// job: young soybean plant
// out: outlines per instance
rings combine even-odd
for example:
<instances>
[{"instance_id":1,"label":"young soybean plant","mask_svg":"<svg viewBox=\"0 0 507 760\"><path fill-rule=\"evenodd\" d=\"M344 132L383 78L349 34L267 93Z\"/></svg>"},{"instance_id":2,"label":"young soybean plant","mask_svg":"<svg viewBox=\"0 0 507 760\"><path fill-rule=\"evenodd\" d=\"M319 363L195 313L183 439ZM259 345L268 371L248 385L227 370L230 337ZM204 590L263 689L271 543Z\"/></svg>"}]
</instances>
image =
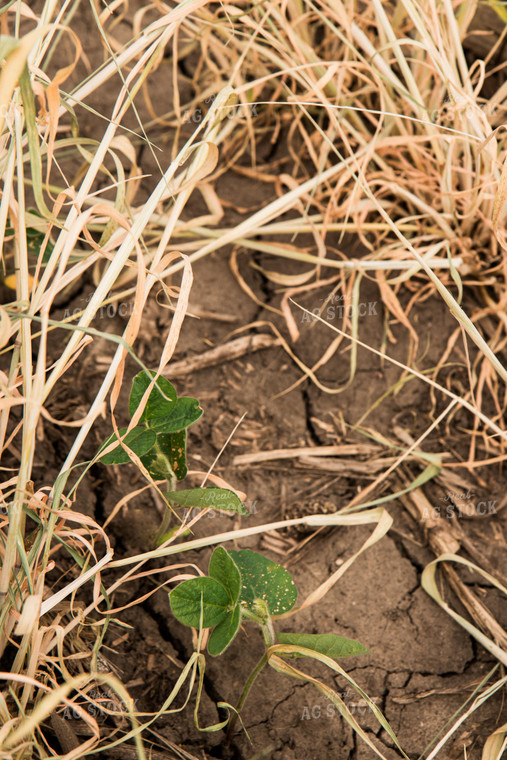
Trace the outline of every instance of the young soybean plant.
<instances>
[{"instance_id":1,"label":"young soybean plant","mask_svg":"<svg viewBox=\"0 0 507 760\"><path fill-rule=\"evenodd\" d=\"M333 634L275 633L272 618L290 611L296 603L297 590L290 574L282 566L255 552L248 550L234 551L218 547L213 551L207 577L198 577L182 582L169 593L171 611L180 622L194 628L213 628L208 641L208 653L214 656L222 654L237 635L242 621L249 620L259 625L263 634L266 651L248 678L238 703L236 713L229 725L229 738L235 721L258 674L268 664L278 671L312 684L335 704L342 715L372 748L376 750L345 704L334 690L285 662L283 658L312 657L344 676L374 713L378 720L400 747L392 730L381 712L355 682L334 660L338 658L366 653L366 648L359 642Z\"/></svg>"},{"instance_id":2,"label":"young soybean plant","mask_svg":"<svg viewBox=\"0 0 507 760\"><path fill-rule=\"evenodd\" d=\"M127 428L119 429L119 435L124 445L120 443L98 460L107 465L130 463L131 457L125 447L136 454L152 478L156 480L166 480L168 485L166 496L168 508L155 539L156 544L163 543L173 533L168 530L173 510L179 507L194 508L207 508L242 514L249 514L236 494L228 489L211 487L175 491L177 481L181 480L187 475L187 429L199 420L203 413L196 398L177 396L176 390L168 380L159 376L153 384L154 372L141 371L134 378L129 400L129 412L132 417L139 406L148 388L152 387L137 426L127 433ZM102 445L101 451L119 439L114 432Z\"/></svg>"}]
</instances>

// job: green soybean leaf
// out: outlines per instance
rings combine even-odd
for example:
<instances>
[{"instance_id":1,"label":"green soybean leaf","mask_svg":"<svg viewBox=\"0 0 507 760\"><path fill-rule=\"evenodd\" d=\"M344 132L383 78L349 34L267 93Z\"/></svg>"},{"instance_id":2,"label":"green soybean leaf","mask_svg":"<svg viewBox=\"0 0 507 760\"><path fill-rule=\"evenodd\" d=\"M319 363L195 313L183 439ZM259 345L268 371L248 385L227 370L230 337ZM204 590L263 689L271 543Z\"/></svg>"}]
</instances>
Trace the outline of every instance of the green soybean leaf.
<instances>
[{"instance_id":1,"label":"green soybean leaf","mask_svg":"<svg viewBox=\"0 0 507 760\"><path fill-rule=\"evenodd\" d=\"M206 577L200 577L184 581L169 593L170 604L173 613L178 620L185 625L199 628L201 619L201 607L202 609L202 626L206 628L211 627L221 622L228 613L229 596L225 588L216 580Z\"/></svg>"},{"instance_id":2,"label":"green soybean leaf","mask_svg":"<svg viewBox=\"0 0 507 760\"><path fill-rule=\"evenodd\" d=\"M181 431L169 434L157 434L157 445L160 441L160 447L164 454L168 456L172 469L178 480L183 479L187 473L186 455L187 451L187 430L181 430Z\"/></svg>"},{"instance_id":3,"label":"green soybean leaf","mask_svg":"<svg viewBox=\"0 0 507 760\"><path fill-rule=\"evenodd\" d=\"M360 655L369 651L360 642L333 634L306 634L278 633L277 638L279 643L303 647L335 659L340 657ZM304 656L295 652L293 656Z\"/></svg>"},{"instance_id":4,"label":"green soybean leaf","mask_svg":"<svg viewBox=\"0 0 507 760\"><path fill-rule=\"evenodd\" d=\"M187 428L202 417L203 411L199 406L199 400L188 397L181 397L176 400L176 403L170 415L166 417L158 417L147 421L152 429L165 433L171 433L180 431Z\"/></svg>"},{"instance_id":5,"label":"green soybean leaf","mask_svg":"<svg viewBox=\"0 0 507 760\"><path fill-rule=\"evenodd\" d=\"M144 457L141 460L154 479L170 478L174 475L180 480L185 477L187 472L186 459L186 430L177 433L167 434L156 433L156 444L152 450Z\"/></svg>"},{"instance_id":6,"label":"green soybean leaf","mask_svg":"<svg viewBox=\"0 0 507 760\"><path fill-rule=\"evenodd\" d=\"M182 506L190 508L196 507L205 508L209 508L220 511L233 512L244 515L248 514L248 512L237 495L228 489L212 487L200 488L169 492L168 494L169 498Z\"/></svg>"},{"instance_id":7,"label":"green soybean leaf","mask_svg":"<svg viewBox=\"0 0 507 760\"><path fill-rule=\"evenodd\" d=\"M214 629L208 641L208 651L210 655L215 656L220 655L229 645L235 637L239 629L241 617L241 611L239 605L232 610L226 616Z\"/></svg>"},{"instance_id":8,"label":"green soybean leaf","mask_svg":"<svg viewBox=\"0 0 507 760\"><path fill-rule=\"evenodd\" d=\"M156 446L145 456L140 459L149 472L152 477L156 479L168 479L174 476L179 480L183 479L187 473L186 454L187 434L185 430L169 434L157 432L149 428L156 436Z\"/></svg>"},{"instance_id":9,"label":"green soybean leaf","mask_svg":"<svg viewBox=\"0 0 507 760\"><path fill-rule=\"evenodd\" d=\"M209 576L221 583L228 592L230 601L233 605L238 603L241 587L241 574L236 564L228 552L222 547L217 547L213 552L209 566Z\"/></svg>"},{"instance_id":10,"label":"green soybean leaf","mask_svg":"<svg viewBox=\"0 0 507 760\"><path fill-rule=\"evenodd\" d=\"M177 395L176 391L170 382L163 377L159 376L149 395L148 399L140 419L141 422L150 420L161 417L166 417L170 415L176 403ZM136 375L133 381L132 388L129 400L129 413L132 418L139 405L156 372L150 371L149 376L144 370Z\"/></svg>"},{"instance_id":11,"label":"green soybean leaf","mask_svg":"<svg viewBox=\"0 0 507 760\"><path fill-rule=\"evenodd\" d=\"M250 608L255 599L262 599L267 603L270 615L281 614L290 610L295 604L297 597L297 590L291 575L282 566L255 552L248 550L235 551L230 549L230 554L240 570L242 587L240 599Z\"/></svg>"},{"instance_id":12,"label":"green soybean leaf","mask_svg":"<svg viewBox=\"0 0 507 760\"><path fill-rule=\"evenodd\" d=\"M126 435L123 439L124 444L128 446L131 450L141 458L152 449L156 441L156 433L143 427L137 426ZM131 461L128 454L119 443L112 451L100 458L101 462L106 465L127 463ZM100 449L103 449L114 441L119 440L114 432L104 443ZM127 429L126 427L119 430L120 437L123 437Z\"/></svg>"}]
</instances>

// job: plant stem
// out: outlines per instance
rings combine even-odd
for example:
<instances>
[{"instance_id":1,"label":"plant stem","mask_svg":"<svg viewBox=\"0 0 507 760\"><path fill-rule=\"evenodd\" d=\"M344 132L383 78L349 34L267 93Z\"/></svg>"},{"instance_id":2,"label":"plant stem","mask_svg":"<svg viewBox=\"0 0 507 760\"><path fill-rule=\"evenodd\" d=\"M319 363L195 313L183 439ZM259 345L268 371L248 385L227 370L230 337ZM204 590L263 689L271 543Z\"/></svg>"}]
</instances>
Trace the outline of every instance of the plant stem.
<instances>
[{"instance_id":1,"label":"plant stem","mask_svg":"<svg viewBox=\"0 0 507 760\"><path fill-rule=\"evenodd\" d=\"M238 714L242 708L245 702L251 688L255 680L267 662L267 653L265 653L252 671L246 683L237 705L237 712L233 714L227 730L226 742L226 746L230 743L234 727L238 718Z\"/></svg>"},{"instance_id":2,"label":"plant stem","mask_svg":"<svg viewBox=\"0 0 507 760\"><path fill-rule=\"evenodd\" d=\"M171 522L172 513L168 506L165 511L163 519L157 532L155 535L154 545L158 547L163 540L163 536L167 533Z\"/></svg>"},{"instance_id":3,"label":"plant stem","mask_svg":"<svg viewBox=\"0 0 507 760\"><path fill-rule=\"evenodd\" d=\"M272 621L269 615L266 622L262 627L262 631L266 647L267 648L274 645L276 643L276 639Z\"/></svg>"},{"instance_id":4,"label":"plant stem","mask_svg":"<svg viewBox=\"0 0 507 760\"><path fill-rule=\"evenodd\" d=\"M253 620L261 627L266 648L268 648L276 643L276 639L268 606L266 602L262 599L255 599L251 610L245 609L243 612L244 616Z\"/></svg>"},{"instance_id":5,"label":"plant stem","mask_svg":"<svg viewBox=\"0 0 507 760\"><path fill-rule=\"evenodd\" d=\"M155 536L155 545L158 547L162 541L163 542L170 525L172 516L172 510L168 502L161 524ZM167 477L168 492L175 490L177 480L169 465L169 462L165 456L159 453L159 457L162 456L167 460L167 468L170 472Z\"/></svg>"},{"instance_id":6,"label":"plant stem","mask_svg":"<svg viewBox=\"0 0 507 760\"><path fill-rule=\"evenodd\" d=\"M165 476L167 481L168 493L176 489L177 479L174 473L168 458L160 448L158 444L155 444L155 450L157 454L156 465ZM172 516L172 510L168 500L167 503L167 507L160 526L154 538L155 546L159 546L164 540L164 536L166 535L170 525Z\"/></svg>"},{"instance_id":7,"label":"plant stem","mask_svg":"<svg viewBox=\"0 0 507 760\"><path fill-rule=\"evenodd\" d=\"M257 623L261 628L266 648L266 650L277 642L268 606L266 602L262 599L255 599L251 609L245 607L241 610L243 616ZM237 707L237 712L233 715L229 724L226 739L226 745L230 742L235 724L239 713L257 676L266 664L268 660L267 651L266 651L249 676L239 700Z\"/></svg>"}]
</instances>

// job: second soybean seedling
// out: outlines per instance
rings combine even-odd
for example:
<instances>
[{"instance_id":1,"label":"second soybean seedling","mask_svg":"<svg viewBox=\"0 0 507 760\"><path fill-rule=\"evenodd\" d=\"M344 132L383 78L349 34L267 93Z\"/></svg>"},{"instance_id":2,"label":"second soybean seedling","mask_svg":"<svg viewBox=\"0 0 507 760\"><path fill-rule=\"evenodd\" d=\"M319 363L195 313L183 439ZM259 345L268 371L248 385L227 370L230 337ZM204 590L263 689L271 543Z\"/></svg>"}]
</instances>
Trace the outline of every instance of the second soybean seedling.
<instances>
[{"instance_id":1,"label":"second soybean seedling","mask_svg":"<svg viewBox=\"0 0 507 760\"><path fill-rule=\"evenodd\" d=\"M236 494L229 489L212 487L175 490L177 481L181 480L187 475L187 429L199 420L203 413L196 398L178 397L174 386L166 379L153 372L142 371L134 377L129 400L129 414L133 416L143 400L147 392L151 388L138 424L129 431L127 427L119 430L119 437L114 433L102 444L101 451L116 441L117 445L98 459L105 465L130 463L133 451L154 480L165 480L167 484L166 500L168 507L155 538L155 544L161 544L173 534L169 529L172 513L178 507L195 508L210 508L232 513L249 514Z\"/></svg>"}]
</instances>

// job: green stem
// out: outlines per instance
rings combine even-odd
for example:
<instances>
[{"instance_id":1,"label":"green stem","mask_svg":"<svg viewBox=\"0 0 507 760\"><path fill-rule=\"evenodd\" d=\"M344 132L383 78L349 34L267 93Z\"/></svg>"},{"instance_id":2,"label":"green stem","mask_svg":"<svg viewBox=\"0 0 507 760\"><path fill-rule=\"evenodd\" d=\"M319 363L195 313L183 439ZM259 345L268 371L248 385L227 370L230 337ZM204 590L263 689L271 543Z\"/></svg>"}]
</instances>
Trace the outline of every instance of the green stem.
<instances>
[{"instance_id":1,"label":"green stem","mask_svg":"<svg viewBox=\"0 0 507 760\"><path fill-rule=\"evenodd\" d=\"M276 643L276 638L268 606L266 602L262 599L255 599L252 605L252 609L244 608L242 612L243 616L254 621L261 627L266 647L268 648Z\"/></svg>"},{"instance_id":2,"label":"green stem","mask_svg":"<svg viewBox=\"0 0 507 760\"><path fill-rule=\"evenodd\" d=\"M255 599L251 609L244 607L242 610L243 617L250 619L257 623L261 628L265 644L267 650L276 643L276 638L268 606L266 602L262 599ZM253 684L258 675L266 664L268 660L267 651L257 664L251 673L245 685L237 706L237 711L232 717L228 727L226 742L226 746L231 740L233 731L238 715L241 710Z\"/></svg>"},{"instance_id":3,"label":"green stem","mask_svg":"<svg viewBox=\"0 0 507 760\"><path fill-rule=\"evenodd\" d=\"M228 745L232 739L232 735L238 716L238 714L241 710L246 700L252 686L257 677L268 661L267 653L265 653L252 671L246 683L237 705L237 712L233 714L227 730L226 745Z\"/></svg>"},{"instance_id":4,"label":"green stem","mask_svg":"<svg viewBox=\"0 0 507 760\"><path fill-rule=\"evenodd\" d=\"M163 540L163 536L164 537L168 531L171 521L172 513L169 507L167 507L164 514L162 521L154 539L155 545L158 547Z\"/></svg>"},{"instance_id":5,"label":"green stem","mask_svg":"<svg viewBox=\"0 0 507 760\"><path fill-rule=\"evenodd\" d=\"M173 471L168 458L161 450L157 443L155 447L157 455L156 465L165 473L168 486L168 492L175 490L177 482L177 479ZM168 501L167 509L166 510L160 526L155 536L155 546L159 546L167 533L171 522L172 514L171 508Z\"/></svg>"},{"instance_id":6,"label":"green stem","mask_svg":"<svg viewBox=\"0 0 507 760\"><path fill-rule=\"evenodd\" d=\"M268 648L276 643L276 639L272 621L269 615L265 624L261 626L266 648Z\"/></svg>"}]
</instances>

